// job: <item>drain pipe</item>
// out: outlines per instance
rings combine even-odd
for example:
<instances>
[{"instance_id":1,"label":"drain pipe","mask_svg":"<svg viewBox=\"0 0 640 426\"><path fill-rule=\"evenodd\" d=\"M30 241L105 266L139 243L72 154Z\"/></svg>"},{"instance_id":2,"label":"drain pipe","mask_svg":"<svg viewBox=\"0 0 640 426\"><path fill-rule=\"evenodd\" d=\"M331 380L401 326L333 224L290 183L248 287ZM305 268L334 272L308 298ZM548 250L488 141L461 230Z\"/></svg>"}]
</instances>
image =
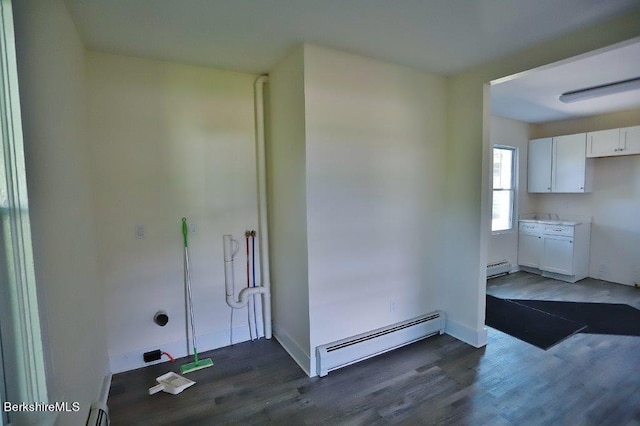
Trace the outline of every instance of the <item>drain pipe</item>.
<instances>
[{"instance_id":1,"label":"drain pipe","mask_svg":"<svg viewBox=\"0 0 640 426\"><path fill-rule=\"evenodd\" d=\"M236 300L234 274L233 267L234 257L239 248L239 243L230 235L223 235L224 267L225 279L226 301L231 308L238 309L242 308L247 305L250 296L256 294L264 293L265 289L262 287L243 288L238 295Z\"/></svg>"},{"instance_id":2,"label":"drain pipe","mask_svg":"<svg viewBox=\"0 0 640 426\"><path fill-rule=\"evenodd\" d=\"M256 148L258 215L259 256L261 285L257 287L248 287L240 291L236 299L233 265L234 256L239 248L239 243L230 235L224 235L223 240L226 301L229 306L235 309L240 309L247 305L250 297L257 294L262 294L262 303L264 334L267 339L272 339L271 310L271 303L268 238L266 187L266 159L265 136L264 105L264 85L268 80L268 76L264 75L257 78L254 84L255 94Z\"/></svg>"},{"instance_id":3,"label":"drain pipe","mask_svg":"<svg viewBox=\"0 0 640 426\"><path fill-rule=\"evenodd\" d=\"M261 286L255 288L263 288L262 296L263 302L263 312L264 334L267 339L272 338L271 309L271 302L268 237L267 208L266 165L265 130L264 107L264 85L268 80L268 75L262 75L256 79L254 84L255 94L256 145L256 153L258 188L258 234L260 247L259 252L260 274Z\"/></svg>"}]
</instances>

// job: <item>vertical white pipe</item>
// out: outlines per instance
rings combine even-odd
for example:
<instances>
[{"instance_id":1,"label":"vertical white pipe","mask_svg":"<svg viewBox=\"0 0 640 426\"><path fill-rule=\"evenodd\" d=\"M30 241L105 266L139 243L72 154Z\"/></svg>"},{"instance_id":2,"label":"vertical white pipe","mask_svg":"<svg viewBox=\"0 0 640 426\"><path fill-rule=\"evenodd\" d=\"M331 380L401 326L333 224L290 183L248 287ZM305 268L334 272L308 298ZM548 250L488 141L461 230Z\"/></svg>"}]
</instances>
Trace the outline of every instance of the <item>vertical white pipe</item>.
<instances>
[{"instance_id":1,"label":"vertical white pipe","mask_svg":"<svg viewBox=\"0 0 640 426\"><path fill-rule=\"evenodd\" d=\"M256 269L255 263L256 259L255 250L255 231L253 231L251 236L252 246L251 250L252 256L251 264L252 268L252 286L255 288L257 285L256 280L255 267ZM256 340L260 338L260 334L258 328L258 321L257 323L258 315L256 307L260 302L259 296L256 304L255 298L255 294L251 296L251 300L254 302L252 307L254 314L254 323Z\"/></svg>"},{"instance_id":2,"label":"vertical white pipe","mask_svg":"<svg viewBox=\"0 0 640 426\"><path fill-rule=\"evenodd\" d=\"M261 285L265 290L262 294L263 302L264 334L267 339L272 338L271 311L271 302L268 239L267 206L266 171L265 124L264 115L264 85L268 80L268 76L264 75L257 78L254 84L255 94L256 143L256 153L258 188L258 221L259 255Z\"/></svg>"},{"instance_id":3,"label":"vertical white pipe","mask_svg":"<svg viewBox=\"0 0 640 426\"><path fill-rule=\"evenodd\" d=\"M234 257L233 240L234 242L232 235L224 235L223 238L224 267L225 279L225 288L227 301L234 300L235 292L235 288L233 266L233 255Z\"/></svg>"},{"instance_id":4,"label":"vertical white pipe","mask_svg":"<svg viewBox=\"0 0 640 426\"><path fill-rule=\"evenodd\" d=\"M248 300L248 322L250 337L252 341L258 338L258 333L254 333L254 329L257 330L255 314L254 305L255 302L254 295L251 295Z\"/></svg>"}]
</instances>

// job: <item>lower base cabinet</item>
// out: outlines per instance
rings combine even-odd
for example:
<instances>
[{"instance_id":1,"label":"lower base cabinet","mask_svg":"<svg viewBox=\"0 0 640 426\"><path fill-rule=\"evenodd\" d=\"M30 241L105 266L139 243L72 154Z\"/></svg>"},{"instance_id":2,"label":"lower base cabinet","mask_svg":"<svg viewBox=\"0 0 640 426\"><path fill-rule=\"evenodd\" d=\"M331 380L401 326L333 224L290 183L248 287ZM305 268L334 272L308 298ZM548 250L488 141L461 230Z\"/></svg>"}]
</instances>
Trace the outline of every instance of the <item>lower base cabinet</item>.
<instances>
[{"instance_id":1,"label":"lower base cabinet","mask_svg":"<svg viewBox=\"0 0 640 426\"><path fill-rule=\"evenodd\" d=\"M518 262L522 269L531 272L538 273L544 276L569 282L575 282L588 276L589 266L590 223L582 223L560 224L526 221L521 221L519 227Z\"/></svg>"}]
</instances>

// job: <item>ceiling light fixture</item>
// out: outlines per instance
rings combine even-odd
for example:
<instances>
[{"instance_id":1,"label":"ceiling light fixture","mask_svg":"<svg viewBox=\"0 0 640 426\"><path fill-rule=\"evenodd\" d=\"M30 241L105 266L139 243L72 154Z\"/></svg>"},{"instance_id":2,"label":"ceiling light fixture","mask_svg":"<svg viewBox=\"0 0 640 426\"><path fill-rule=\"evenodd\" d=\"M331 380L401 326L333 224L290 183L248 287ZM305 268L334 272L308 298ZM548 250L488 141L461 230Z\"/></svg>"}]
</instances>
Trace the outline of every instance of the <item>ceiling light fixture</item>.
<instances>
[{"instance_id":1,"label":"ceiling light fixture","mask_svg":"<svg viewBox=\"0 0 640 426\"><path fill-rule=\"evenodd\" d=\"M564 103L570 103L618 93L640 89L640 77L630 79L616 82L568 92L562 94L559 98L560 101Z\"/></svg>"}]
</instances>

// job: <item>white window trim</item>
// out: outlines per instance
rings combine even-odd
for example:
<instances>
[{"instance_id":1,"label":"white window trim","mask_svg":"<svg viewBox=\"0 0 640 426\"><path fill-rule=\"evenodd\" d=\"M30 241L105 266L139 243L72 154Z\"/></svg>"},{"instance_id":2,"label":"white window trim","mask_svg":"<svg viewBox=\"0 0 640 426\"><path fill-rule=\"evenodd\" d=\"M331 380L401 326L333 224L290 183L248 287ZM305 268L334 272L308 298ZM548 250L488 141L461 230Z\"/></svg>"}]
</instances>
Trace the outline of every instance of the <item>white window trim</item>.
<instances>
[{"instance_id":1,"label":"white window trim","mask_svg":"<svg viewBox=\"0 0 640 426\"><path fill-rule=\"evenodd\" d=\"M4 164L5 173L0 178L0 185L6 188L7 196L6 206L2 206L1 223L3 230L7 269L7 279L0 280L0 288L11 307L10 312L0 318L9 341L3 341L5 351L4 356L8 398L22 402L47 402L48 398L45 366L31 240L31 232L29 218L21 116L18 91L18 82L12 7L11 0L0 0L0 20L2 24L0 32L0 159ZM7 377L10 370L12 378Z\"/></svg>"},{"instance_id":2,"label":"white window trim","mask_svg":"<svg viewBox=\"0 0 640 426\"><path fill-rule=\"evenodd\" d=\"M492 147L492 159L493 157L493 149L508 149L513 151L512 162L512 188L509 190L513 192L511 219L511 228L500 230L491 230L491 235L512 234L517 232L517 207L518 203L517 199L518 195L518 179L519 171L518 169L519 161L518 157L519 153L518 147L500 144L494 144ZM493 189L493 171L492 169L491 178L491 200L493 200L493 196L495 189ZM493 203L491 203L492 207L492 213L493 211ZM493 160L490 165L493 167Z\"/></svg>"}]
</instances>

